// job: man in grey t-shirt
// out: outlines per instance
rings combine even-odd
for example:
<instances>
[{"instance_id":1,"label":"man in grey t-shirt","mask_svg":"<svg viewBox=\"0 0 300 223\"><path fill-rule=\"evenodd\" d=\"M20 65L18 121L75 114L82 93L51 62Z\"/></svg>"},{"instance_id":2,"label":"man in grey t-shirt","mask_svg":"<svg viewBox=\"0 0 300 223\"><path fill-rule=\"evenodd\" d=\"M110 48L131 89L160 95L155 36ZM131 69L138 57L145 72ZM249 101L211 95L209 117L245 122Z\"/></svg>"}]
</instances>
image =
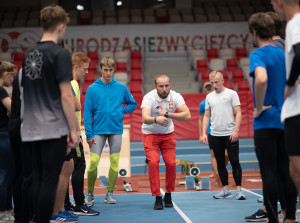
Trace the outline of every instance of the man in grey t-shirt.
<instances>
[{"instance_id":1,"label":"man in grey t-shirt","mask_svg":"<svg viewBox=\"0 0 300 223\"><path fill-rule=\"evenodd\" d=\"M208 136L203 133L203 142L207 144L209 139L209 143L213 149L217 162L219 175L224 188L221 192L213 196L216 199L231 198L232 196L229 190L228 181L228 173L225 164L225 148L227 148L228 155L232 168L233 175L237 188L236 199L245 201L246 197L241 191L242 170L239 161L239 151L238 134L242 116L239 98L236 92L230 89L224 87L224 81L222 73L216 70L209 75L210 81L215 91L207 95L205 106L205 113L203 123L203 132L205 132L211 118L211 134ZM234 120L234 112L236 115L236 120Z\"/></svg>"}]
</instances>

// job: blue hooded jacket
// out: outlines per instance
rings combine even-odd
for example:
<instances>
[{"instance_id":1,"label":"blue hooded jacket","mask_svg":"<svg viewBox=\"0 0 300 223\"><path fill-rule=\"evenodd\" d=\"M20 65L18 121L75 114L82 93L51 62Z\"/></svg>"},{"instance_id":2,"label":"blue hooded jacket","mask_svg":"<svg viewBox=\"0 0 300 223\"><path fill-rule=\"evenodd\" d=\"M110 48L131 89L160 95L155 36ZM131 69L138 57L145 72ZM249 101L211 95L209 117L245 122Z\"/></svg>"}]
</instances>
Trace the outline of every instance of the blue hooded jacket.
<instances>
[{"instance_id":1,"label":"blue hooded jacket","mask_svg":"<svg viewBox=\"0 0 300 223\"><path fill-rule=\"evenodd\" d=\"M133 97L126 86L122 83L118 82L114 79L109 83L103 83L100 77L98 80L88 87L87 92L85 97L84 110L84 123L87 140L92 138L96 135L105 134L123 134L123 119L125 114L132 112L136 109L137 105ZM127 104L127 106L123 107L123 104Z\"/></svg>"}]
</instances>

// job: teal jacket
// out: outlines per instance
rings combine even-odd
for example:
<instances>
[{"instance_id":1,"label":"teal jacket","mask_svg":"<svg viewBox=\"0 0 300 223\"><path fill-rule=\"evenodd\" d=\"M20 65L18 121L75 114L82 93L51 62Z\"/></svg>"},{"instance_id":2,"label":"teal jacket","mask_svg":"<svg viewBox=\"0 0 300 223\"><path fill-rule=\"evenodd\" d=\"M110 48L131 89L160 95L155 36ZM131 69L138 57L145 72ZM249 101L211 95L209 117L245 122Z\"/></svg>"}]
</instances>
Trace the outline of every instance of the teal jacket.
<instances>
[{"instance_id":1,"label":"teal jacket","mask_svg":"<svg viewBox=\"0 0 300 223\"><path fill-rule=\"evenodd\" d=\"M133 97L126 86L122 83L118 82L114 79L109 83L103 83L100 77L98 80L88 87L85 98L84 107L84 123L86 136L87 140L92 138L96 135L103 134L123 134L123 119L125 114L132 112L136 109L137 105ZM123 104L127 104L124 108Z\"/></svg>"}]
</instances>

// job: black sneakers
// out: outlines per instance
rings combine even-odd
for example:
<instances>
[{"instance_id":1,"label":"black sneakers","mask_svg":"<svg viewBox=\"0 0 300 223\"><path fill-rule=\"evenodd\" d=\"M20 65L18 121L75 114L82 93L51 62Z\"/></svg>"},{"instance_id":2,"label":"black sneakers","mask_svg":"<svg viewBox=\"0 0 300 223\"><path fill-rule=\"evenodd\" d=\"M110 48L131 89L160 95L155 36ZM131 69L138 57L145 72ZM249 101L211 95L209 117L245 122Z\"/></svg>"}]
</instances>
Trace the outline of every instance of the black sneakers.
<instances>
[{"instance_id":1,"label":"black sneakers","mask_svg":"<svg viewBox=\"0 0 300 223\"><path fill-rule=\"evenodd\" d=\"M265 212L261 209L260 208L257 212L250 216L245 217L245 220L248 222L255 222L266 221L268 220L266 212Z\"/></svg>"},{"instance_id":2,"label":"black sneakers","mask_svg":"<svg viewBox=\"0 0 300 223\"><path fill-rule=\"evenodd\" d=\"M162 198L161 196L156 196L156 199L154 205L154 209L157 210L162 210L163 209L163 205Z\"/></svg>"},{"instance_id":3,"label":"black sneakers","mask_svg":"<svg viewBox=\"0 0 300 223\"><path fill-rule=\"evenodd\" d=\"M66 205L65 203L65 208L69 213L74 214L75 206L74 207L71 203L67 203Z\"/></svg>"},{"instance_id":4,"label":"black sneakers","mask_svg":"<svg viewBox=\"0 0 300 223\"><path fill-rule=\"evenodd\" d=\"M171 197L171 193L165 193L164 199L165 207L173 207L172 198Z\"/></svg>"},{"instance_id":5,"label":"black sneakers","mask_svg":"<svg viewBox=\"0 0 300 223\"><path fill-rule=\"evenodd\" d=\"M84 203L85 204L79 205L78 205L75 207L74 214L82 216L95 216L100 214L100 212L94 210L89 207Z\"/></svg>"}]
</instances>

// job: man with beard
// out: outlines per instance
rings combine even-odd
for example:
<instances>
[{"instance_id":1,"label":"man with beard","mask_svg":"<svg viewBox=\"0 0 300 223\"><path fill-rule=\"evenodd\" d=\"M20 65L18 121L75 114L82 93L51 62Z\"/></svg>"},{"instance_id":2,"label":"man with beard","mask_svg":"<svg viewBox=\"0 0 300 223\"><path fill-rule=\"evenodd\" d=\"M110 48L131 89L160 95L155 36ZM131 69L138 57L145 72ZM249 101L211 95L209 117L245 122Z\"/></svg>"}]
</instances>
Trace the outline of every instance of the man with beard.
<instances>
[{"instance_id":1,"label":"man with beard","mask_svg":"<svg viewBox=\"0 0 300 223\"><path fill-rule=\"evenodd\" d=\"M142 127L143 137L143 143L148 164L148 170L152 196L156 196L156 200L154 206L155 211L163 209L162 197L160 190L159 165L160 157L159 150L160 150L166 166L166 192L164 197L165 207L173 207L171 196L171 192L174 191L176 175L176 165L175 161L176 153L176 141L174 137L174 126L172 120L185 121L189 121L191 117L190 112L182 96L171 89L170 78L166 75L162 74L157 76L154 83L155 89L146 94L143 99L141 107L143 123ZM178 112L175 113L176 108Z\"/></svg>"}]
</instances>

